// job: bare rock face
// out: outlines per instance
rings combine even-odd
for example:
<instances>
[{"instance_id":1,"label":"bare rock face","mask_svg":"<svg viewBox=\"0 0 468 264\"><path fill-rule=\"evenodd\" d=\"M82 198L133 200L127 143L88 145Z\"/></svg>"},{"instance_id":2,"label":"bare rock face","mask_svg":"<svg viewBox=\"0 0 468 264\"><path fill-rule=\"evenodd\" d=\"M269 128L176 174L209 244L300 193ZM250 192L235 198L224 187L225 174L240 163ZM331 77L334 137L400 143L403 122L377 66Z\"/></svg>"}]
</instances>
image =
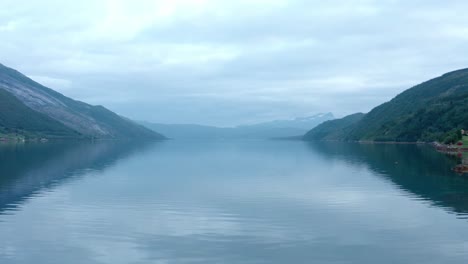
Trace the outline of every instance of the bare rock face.
<instances>
[{"instance_id":1,"label":"bare rock face","mask_svg":"<svg viewBox=\"0 0 468 264\"><path fill-rule=\"evenodd\" d=\"M4 66L0 64L0 89L4 89L13 95L30 108L36 111L44 114L54 119L85 136L100 138L126 138L141 137L162 138L164 137L156 133L136 124L128 119L123 118L101 106L94 106L71 99L30 79L17 71Z\"/></svg>"},{"instance_id":2,"label":"bare rock face","mask_svg":"<svg viewBox=\"0 0 468 264\"><path fill-rule=\"evenodd\" d=\"M0 87L10 92L26 105L32 109L47 115L84 135L101 136L106 136L111 133L99 125L97 121L74 110L63 101L48 94L47 91L39 89L26 83L18 82L9 76L6 76L6 78L2 78L0 82Z\"/></svg>"}]
</instances>

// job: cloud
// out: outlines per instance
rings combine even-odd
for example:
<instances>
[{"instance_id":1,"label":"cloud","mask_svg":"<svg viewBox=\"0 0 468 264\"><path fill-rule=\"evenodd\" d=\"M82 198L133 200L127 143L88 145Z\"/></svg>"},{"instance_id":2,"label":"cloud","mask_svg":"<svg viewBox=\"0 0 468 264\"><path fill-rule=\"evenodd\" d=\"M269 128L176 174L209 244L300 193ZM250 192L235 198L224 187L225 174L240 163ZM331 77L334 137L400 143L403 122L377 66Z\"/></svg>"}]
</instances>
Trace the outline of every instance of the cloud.
<instances>
[{"instance_id":1,"label":"cloud","mask_svg":"<svg viewBox=\"0 0 468 264\"><path fill-rule=\"evenodd\" d=\"M73 83L69 80L56 78L52 78L47 76L27 76L30 78L43 85L47 87L55 87L53 88L59 91L61 91L66 90L71 88L72 84Z\"/></svg>"},{"instance_id":2,"label":"cloud","mask_svg":"<svg viewBox=\"0 0 468 264\"><path fill-rule=\"evenodd\" d=\"M2 62L31 76L46 76L51 79L68 81L67 90L49 81L50 86L78 99L108 106L120 113L134 118L162 122L183 122L230 125L283 116L301 115L305 113L332 111L340 115L361 111L367 111L413 85L449 71L466 67L468 60L463 54L468 41L466 34L468 22L462 11L468 9L468 3L458 0L447 3L436 1L378 1L374 0L332 1L279 0L231 1L197 0L151 1L95 1L87 0L70 3L49 0L21 2L6 0L0 4L0 57Z\"/></svg>"}]
</instances>

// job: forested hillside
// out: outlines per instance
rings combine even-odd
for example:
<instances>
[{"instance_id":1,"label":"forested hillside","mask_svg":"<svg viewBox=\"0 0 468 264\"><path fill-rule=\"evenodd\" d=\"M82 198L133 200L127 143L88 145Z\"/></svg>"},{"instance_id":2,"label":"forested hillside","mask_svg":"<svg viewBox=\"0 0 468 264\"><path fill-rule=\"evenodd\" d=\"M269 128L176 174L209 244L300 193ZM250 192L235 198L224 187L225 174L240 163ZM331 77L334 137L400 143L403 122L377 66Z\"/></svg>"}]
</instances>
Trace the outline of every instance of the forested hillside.
<instances>
[{"instance_id":1,"label":"forested hillside","mask_svg":"<svg viewBox=\"0 0 468 264\"><path fill-rule=\"evenodd\" d=\"M459 129L468 129L468 68L448 73L413 87L400 94L390 101L375 108L360 119L335 121L332 125L325 123L308 132L304 138L308 140L319 140L326 139L349 140L384 141L411 142L421 141L428 142L435 141L452 142L460 138Z\"/></svg>"}]
</instances>

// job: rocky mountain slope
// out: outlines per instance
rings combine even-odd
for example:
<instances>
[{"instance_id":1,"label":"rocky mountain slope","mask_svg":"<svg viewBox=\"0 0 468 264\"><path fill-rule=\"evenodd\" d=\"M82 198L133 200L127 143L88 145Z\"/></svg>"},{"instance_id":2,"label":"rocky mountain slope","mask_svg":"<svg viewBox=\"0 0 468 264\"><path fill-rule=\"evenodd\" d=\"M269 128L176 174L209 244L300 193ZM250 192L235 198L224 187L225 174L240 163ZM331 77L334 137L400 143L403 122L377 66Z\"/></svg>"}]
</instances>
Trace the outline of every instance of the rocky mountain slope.
<instances>
[{"instance_id":1,"label":"rocky mountain slope","mask_svg":"<svg viewBox=\"0 0 468 264\"><path fill-rule=\"evenodd\" d=\"M67 137L110 138L150 138L161 139L165 137L140 125L130 120L120 116L107 109L102 106L93 106L67 97L34 81L17 71L0 64L0 89L3 95L3 100L8 101L16 97L15 104L11 105L10 112L21 113L26 118L22 124L15 123L18 117L8 114L3 116L3 123L0 123L0 129L4 131L15 131L27 134L38 133L43 136L52 137L62 136ZM31 130L32 123L38 123L44 126L43 131Z\"/></svg>"}]
</instances>

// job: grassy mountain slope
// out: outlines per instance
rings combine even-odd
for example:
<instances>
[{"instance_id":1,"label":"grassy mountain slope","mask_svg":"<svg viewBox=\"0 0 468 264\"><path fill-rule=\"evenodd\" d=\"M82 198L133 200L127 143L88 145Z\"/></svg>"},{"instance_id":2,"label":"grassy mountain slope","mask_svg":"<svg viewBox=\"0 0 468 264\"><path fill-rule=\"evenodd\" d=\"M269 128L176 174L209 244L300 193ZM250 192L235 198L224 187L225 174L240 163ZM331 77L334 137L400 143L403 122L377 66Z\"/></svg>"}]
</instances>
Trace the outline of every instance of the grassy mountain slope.
<instances>
[{"instance_id":1,"label":"grassy mountain slope","mask_svg":"<svg viewBox=\"0 0 468 264\"><path fill-rule=\"evenodd\" d=\"M10 93L29 108L59 122L70 129L79 133L86 137L103 138L146 138L163 139L164 137L156 132L150 130L130 120L120 116L101 106L93 106L67 97L30 79L26 76L15 70L4 66L0 64L0 88Z\"/></svg>"},{"instance_id":2,"label":"grassy mountain slope","mask_svg":"<svg viewBox=\"0 0 468 264\"><path fill-rule=\"evenodd\" d=\"M389 101L375 108L361 119L344 127L334 127L340 131L336 139L343 140L395 141L399 142L434 141L446 141L450 134L462 128L468 128L468 69L463 69L445 74L441 76L418 85L405 91ZM323 124L310 131L304 139L313 140L327 139L327 136L317 136L317 131L324 130Z\"/></svg>"},{"instance_id":3,"label":"grassy mountain slope","mask_svg":"<svg viewBox=\"0 0 468 264\"><path fill-rule=\"evenodd\" d=\"M362 113L357 113L344 117L344 118L327 121L321 124L304 135L304 139L309 140L340 140L345 137L349 133L352 128L352 126L362 119L366 115Z\"/></svg>"},{"instance_id":4,"label":"grassy mountain slope","mask_svg":"<svg viewBox=\"0 0 468 264\"><path fill-rule=\"evenodd\" d=\"M80 134L55 120L41 113L35 111L29 108L11 94L4 90L0 89L0 134L17 134L22 136L41 137L45 136L52 137L79 137Z\"/></svg>"}]
</instances>

